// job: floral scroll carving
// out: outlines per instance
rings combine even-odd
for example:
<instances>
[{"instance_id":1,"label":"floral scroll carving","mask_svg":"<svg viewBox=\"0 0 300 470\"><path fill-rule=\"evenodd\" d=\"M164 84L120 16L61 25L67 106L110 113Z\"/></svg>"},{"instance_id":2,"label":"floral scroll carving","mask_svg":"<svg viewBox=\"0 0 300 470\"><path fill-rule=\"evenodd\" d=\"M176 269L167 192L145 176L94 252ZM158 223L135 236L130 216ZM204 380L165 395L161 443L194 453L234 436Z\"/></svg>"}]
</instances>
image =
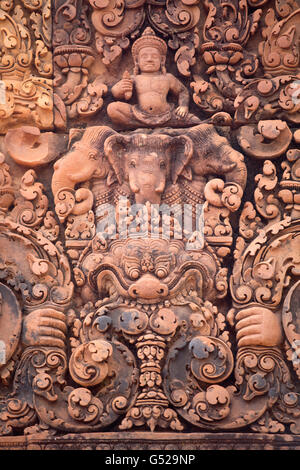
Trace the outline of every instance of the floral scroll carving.
<instances>
[{"instance_id":1,"label":"floral scroll carving","mask_svg":"<svg viewBox=\"0 0 300 470\"><path fill-rule=\"evenodd\" d=\"M119 436L142 432L207 433L283 434L287 442L294 442L300 432L300 333L299 328L300 222L299 117L300 105L299 26L299 0L232 0L231 4L215 0L53 0L1 2L0 26L0 436L33 434L42 437L117 432Z\"/></svg>"},{"instance_id":2,"label":"floral scroll carving","mask_svg":"<svg viewBox=\"0 0 300 470\"><path fill-rule=\"evenodd\" d=\"M141 1L131 1L95 2L91 0L90 3L93 9L92 21L97 31L96 36L96 45L98 50L103 56L104 63L108 65L120 57L122 50L128 48L130 44L129 37L135 37L147 18L153 27L158 31L169 37L169 47L177 51L175 59L179 70L184 75L189 76L190 72L189 68L196 63L195 50L199 43L198 31L196 27L200 17L199 1L195 0L191 1L177 0L158 2L152 2L147 0Z\"/></svg>"},{"instance_id":3,"label":"floral scroll carving","mask_svg":"<svg viewBox=\"0 0 300 470\"><path fill-rule=\"evenodd\" d=\"M32 124L41 129L49 129L53 128L52 115L53 102L52 97L52 65L51 42L51 25L50 2L46 0L35 5L25 2L20 4L8 3L0 10L1 34L1 51L0 76L3 84L4 98L0 104L1 123L0 132L5 133L9 128L17 124ZM36 40L36 49L33 53L33 45ZM31 11L29 18L24 14Z\"/></svg>"}]
</instances>

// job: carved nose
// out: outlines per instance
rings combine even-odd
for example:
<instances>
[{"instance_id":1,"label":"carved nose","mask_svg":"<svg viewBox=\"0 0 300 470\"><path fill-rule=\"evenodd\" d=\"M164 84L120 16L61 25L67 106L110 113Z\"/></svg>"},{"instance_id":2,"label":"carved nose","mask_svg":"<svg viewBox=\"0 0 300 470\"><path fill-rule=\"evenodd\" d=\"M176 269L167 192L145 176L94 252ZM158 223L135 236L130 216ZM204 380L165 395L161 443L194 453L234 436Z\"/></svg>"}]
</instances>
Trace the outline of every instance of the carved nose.
<instances>
[{"instance_id":1,"label":"carved nose","mask_svg":"<svg viewBox=\"0 0 300 470\"><path fill-rule=\"evenodd\" d=\"M129 295L134 298L153 299L160 299L166 297L168 294L168 286L150 274L146 274L140 278L137 282L131 285L128 291Z\"/></svg>"}]
</instances>

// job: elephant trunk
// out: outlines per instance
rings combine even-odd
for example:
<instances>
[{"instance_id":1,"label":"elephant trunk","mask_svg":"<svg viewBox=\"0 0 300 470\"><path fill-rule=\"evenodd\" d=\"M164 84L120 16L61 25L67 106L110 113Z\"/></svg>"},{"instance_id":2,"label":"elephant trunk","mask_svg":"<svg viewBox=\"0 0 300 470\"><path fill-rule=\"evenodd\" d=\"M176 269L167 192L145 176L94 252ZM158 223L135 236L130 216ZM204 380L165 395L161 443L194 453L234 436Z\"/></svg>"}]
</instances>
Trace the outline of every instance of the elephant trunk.
<instances>
[{"instance_id":1,"label":"elephant trunk","mask_svg":"<svg viewBox=\"0 0 300 470\"><path fill-rule=\"evenodd\" d=\"M163 179L155 189L155 192L158 194L162 194L165 188L165 182Z\"/></svg>"}]
</instances>

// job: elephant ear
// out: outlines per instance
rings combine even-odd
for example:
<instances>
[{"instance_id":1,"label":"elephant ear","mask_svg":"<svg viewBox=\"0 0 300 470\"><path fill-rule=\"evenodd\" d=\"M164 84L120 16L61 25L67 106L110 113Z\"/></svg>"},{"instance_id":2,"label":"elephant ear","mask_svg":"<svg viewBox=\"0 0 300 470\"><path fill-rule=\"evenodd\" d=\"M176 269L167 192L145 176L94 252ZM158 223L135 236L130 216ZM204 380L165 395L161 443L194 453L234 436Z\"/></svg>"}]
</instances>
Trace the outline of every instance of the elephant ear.
<instances>
[{"instance_id":1,"label":"elephant ear","mask_svg":"<svg viewBox=\"0 0 300 470\"><path fill-rule=\"evenodd\" d=\"M189 137L185 136L180 136L172 138L172 151L171 174L171 178L174 185L177 181L179 174L190 180L192 176L191 173L191 169L187 166L193 154L193 145L192 141Z\"/></svg>"},{"instance_id":2,"label":"elephant ear","mask_svg":"<svg viewBox=\"0 0 300 470\"><path fill-rule=\"evenodd\" d=\"M83 129L72 128L69 132L68 149L69 151L75 142L80 140L84 132L84 130Z\"/></svg>"},{"instance_id":3,"label":"elephant ear","mask_svg":"<svg viewBox=\"0 0 300 470\"><path fill-rule=\"evenodd\" d=\"M129 138L120 134L115 134L106 139L104 146L104 152L117 178L119 184L121 185L124 181L125 150L127 149L129 142Z\"/></svg>"}]
</instances>

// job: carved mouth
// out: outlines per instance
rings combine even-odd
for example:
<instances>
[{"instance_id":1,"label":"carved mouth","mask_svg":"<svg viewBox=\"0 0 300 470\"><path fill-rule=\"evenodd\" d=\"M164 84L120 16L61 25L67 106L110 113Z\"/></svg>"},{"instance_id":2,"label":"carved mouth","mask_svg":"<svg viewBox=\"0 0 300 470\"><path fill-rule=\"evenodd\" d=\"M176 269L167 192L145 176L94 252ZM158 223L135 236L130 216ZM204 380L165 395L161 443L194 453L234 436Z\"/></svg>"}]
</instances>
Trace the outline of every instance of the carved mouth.
<instances>
[{"instance_id":1,"label":"carved mouth","mask_svg":"<svg viewBox=\"0 0 300 470\"><path fill-rule=\"evenodd\" d=\"M163 300L154 300L144 299L140 298L136 300L124 297L118 294L117 291L112 289L112 296L104 298L98 302L98 308L103 307L108 305L112 303L119 307L117 308L127 306L131 308L137 308L142 311L146 313L152 313L162 308L170 308L171 305L185 305L187 304L196 297L199 298L198 294L195 290L191 289L184 289L181 291L167 299Z\"/></svg>"},{"instance_id":2,"label":"carved mouth","mask_svg":"<svg viewBox=\"0 0 300 470\"><path fill-rule=\"evenodd\" d=\"M183 297L190 297L192 296L203 297L203 280L208 278L208 273L204 272L204 268L195 263L192 266L188 263L184 265L172 275L164 279L164 283L168 289L167 297L158 292L152 297L146 298L138 295L137 291L133 296L134 289L132 289L133 284L127 282L124 278L122 272L118 268L108 265L102 265L95 276L95 273L91 280L102 298L102 303L109 303L112 301L120 303L129 304L132 306L140 305L147 305L152 308L156 305L163 306L167 306L174 299L183 299Z\"/></svg>"}]
</instances>

